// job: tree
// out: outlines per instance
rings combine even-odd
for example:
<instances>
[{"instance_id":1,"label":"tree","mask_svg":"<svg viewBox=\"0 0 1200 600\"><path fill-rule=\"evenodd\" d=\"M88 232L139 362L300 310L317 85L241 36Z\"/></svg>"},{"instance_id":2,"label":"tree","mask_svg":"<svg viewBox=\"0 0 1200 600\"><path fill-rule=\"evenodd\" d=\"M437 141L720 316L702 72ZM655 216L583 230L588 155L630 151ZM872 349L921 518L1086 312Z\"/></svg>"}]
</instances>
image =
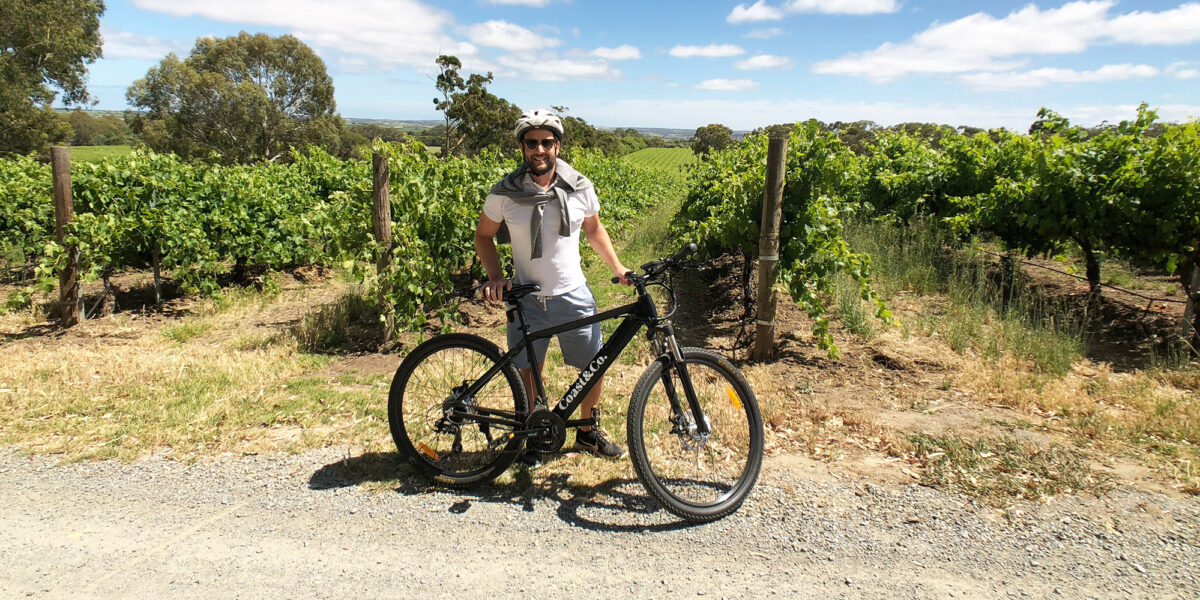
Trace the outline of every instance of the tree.
<instances>
[{"instance_id":1,"label":"tree","mask_svg":"<svg viewBox=\"0 0 1200 600\"><path fill-rule=\"evenodd\" d=\"M701 155L705 154L710 150L717 150L725 148L734 144L734 140L732 136L732 131L730 128L720 124L710 124L697 129L694 135L693 146L694 152Z\"/></svg>"},{"instance_id":2,"label":"tree","mask_svg":"<svg viewBox=\"0 0 1200 600\"><path fill-rule=\"evenodd\" d=\"M612 156L621 154L621 142L616 133L601 130L587 123L584 119L568 115L569 107L555 105L550 108L562 119L565 132L563 150L568 153L575 148L589 148L598 149L606 155Z\"/></svg>"},{"instance_id":3,"label":"tree","mask_svg":"<svg viewBox=\"0 0 1200 600\"><path fill-rule=\"evenodd\" d=\"M66 121L70 124L72 132L70 139L72 145L80 146L89 145L108 145L129 144L135 141L130 127L120 118L109 114L93 116L81 110L74 110L66 115Z\"/></svg>"},{"instance_id":4,"label":"tree","mask_svg":"<svg viewBox=\"0 0 1200 600\"><path fill-rule=\"evenodd\" d=\"M62 141L70 132L70 127L49 108L61 89L63 103L69 105L84 104L90 99L86 86L87 66L102 55L99 19L106 9L103 0L0 0L0 153L27 153L44 149L48 142Z\"/></svg>"},{"instance_id":5,"label":"tree","mask_svg":"<svg viewBox=\"0 0 1200 600\"><path fill-rule=\"evenodd\" d=\"M847 147L851 149L855 154L861 156L869 154L871 145L875 142L880 126L872 120L861 120L853 122L836 121L825 126L825 130L835 133Z\"/></svg>"},{"instance_id":6,"label":"tree","mask_svg":"<svg viewBox=\"0 0 1200 600\"><path fill-rule=\"evenodd\" d=\"M147 112L134 117L133 127L147 145L157 150L171 151L185 157L202 157L217 151L225 162L272 162L288 154L290 147L314 145L337 150L344 123L335 111L334 86L322 60L305 44L289 34L278 37L244 32L228 38L199 38L187 59L181 61L173 52L130 87L126 94L130 104Z\"/></svg>"},{"instance_id":7,"label":"tree","mask_svg":"<svg viewBox=\"0 0 1200 600\"><path fill-rule=\"evenodd\" d=\"M439 73L436 79L435 86L441 95L441 99L434 98L433 102L437 110L443 112L445 123L442 133L444 137L441 146L441 153L442 157L448 157L457 146L461 139L452 120L449 110L453 105L453 94L458 93L465 89L465 82L458 71L462 66L461 62L457 57L450 55L440 55L435 61L439 68Z\"/></svg>"},{"instance_id":8,"label":"tree","mask_svg":"<svg viewBox=\"0 0 1200 600\"><path fill-rule=\"evenodd\" d=\"M473 74L464 80L458 72L462 65L458 58L450 55L440 55L436 62L440 69L435 85L442 97L433 99L436 108L443 112L445 120L444 139L442 157L458 154L474 155L490 147L502 148L510 142L512 127L521 114L520 108L489 92L486 87L495 78L490 71L487 75Z\"/></svg>"}]
</instances>

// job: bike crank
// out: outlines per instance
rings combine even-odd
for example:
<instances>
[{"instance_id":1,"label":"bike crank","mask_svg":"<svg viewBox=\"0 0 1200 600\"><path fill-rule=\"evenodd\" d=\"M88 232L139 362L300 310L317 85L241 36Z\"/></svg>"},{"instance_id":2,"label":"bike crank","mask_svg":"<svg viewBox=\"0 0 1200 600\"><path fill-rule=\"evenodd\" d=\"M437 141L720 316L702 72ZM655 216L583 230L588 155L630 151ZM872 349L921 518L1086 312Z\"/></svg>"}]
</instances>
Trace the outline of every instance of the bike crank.
<instances>
[{"instance_id":1,"label":"bike crank","mask_svg":"<svg viewBox=\"0 0 1200 600\"><path fill-rule=\"evenodd\" d=\"M546 409L538 409L529 415L526 421L526 429L511 432L506 438L510 439L520 437L526 438L528 449L546 453L556 452L564 445L566 436L566 427L564 421L556 414Z\"/></svg>"}]
</instances>

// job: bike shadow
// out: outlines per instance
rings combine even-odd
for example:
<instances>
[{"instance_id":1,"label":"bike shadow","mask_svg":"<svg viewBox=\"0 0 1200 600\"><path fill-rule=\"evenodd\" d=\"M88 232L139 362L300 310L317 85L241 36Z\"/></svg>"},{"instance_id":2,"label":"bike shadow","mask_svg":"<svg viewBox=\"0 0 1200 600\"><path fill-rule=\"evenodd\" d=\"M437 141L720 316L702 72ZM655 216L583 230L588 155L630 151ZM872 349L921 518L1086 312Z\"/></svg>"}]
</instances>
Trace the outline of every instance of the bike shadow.
<instances>
[{"instance_id":1,"label":"bike shadow","mask_svg":"<svg viewBox=\"0 0 1200 600\"><path fill-rule=\"evenodd\" d=\"M610 532L661 532L687 528L697 524L678 519L664 510L646 494L640 482L633 478L617 478L590 485L571 481L571 473L553 471L552 463L534 472L524 469L514 469L511 481L491 482L463 488L452 488L436 484L414 469L395 452L369 453L336 461L320 468L310 476L309 489L321 491L368 484L381 484L404 496L425 496L447 500L447 512L463 515L476 503L495 503L516 506L527 512L537 511L539 503L551 503L559 519L573 526L588 530Z\"/></svg>"}]
</instances>

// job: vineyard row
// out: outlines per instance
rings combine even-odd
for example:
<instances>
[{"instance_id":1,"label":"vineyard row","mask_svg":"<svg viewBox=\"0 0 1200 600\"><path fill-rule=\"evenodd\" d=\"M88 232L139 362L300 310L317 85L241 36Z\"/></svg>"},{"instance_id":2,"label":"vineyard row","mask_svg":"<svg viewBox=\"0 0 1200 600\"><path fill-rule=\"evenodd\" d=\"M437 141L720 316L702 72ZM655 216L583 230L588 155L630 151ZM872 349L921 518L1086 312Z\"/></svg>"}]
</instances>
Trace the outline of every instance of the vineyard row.
<instances>
[{"instance_id":1,"label":"vineyard row","mask_svg":"<svg viewBox=\"0 0 1200 600\"><path fill-rule=\"evenodd\" d=\"M106 280L122 270L155 267L170 273L187 293L220 294L219 276L257 266L276 269L305 265L351 265L369 288L381 284L380 277L389 278L390 299L401 327L414 327L424 321L427 308L440 306L453 289L451 277L471 265L474 252L472 235L486 191L516 163L499 155L439 160L417 143L403 145L378 144L376 150L385 154L389 165L393 245L389 272L378 274L364 266L376 264L378 248L372 232L372 177L370 160L340 160L316 148L297 155L293 163L250 166L227 166L186 162L173 155L139 151L93 164L73 164L70 182L76 211L62 246L55 240L50 168L29 158L0 162L0 255L9 273L31 273L47 289L68 258L64 246L78 246L81 273L87 278ZM595 153L577 152L572 161L595 182L610 227L617 230L643 207L676 191L678 180L659 178L644 170Z\"/></svg>"}]
</instances>

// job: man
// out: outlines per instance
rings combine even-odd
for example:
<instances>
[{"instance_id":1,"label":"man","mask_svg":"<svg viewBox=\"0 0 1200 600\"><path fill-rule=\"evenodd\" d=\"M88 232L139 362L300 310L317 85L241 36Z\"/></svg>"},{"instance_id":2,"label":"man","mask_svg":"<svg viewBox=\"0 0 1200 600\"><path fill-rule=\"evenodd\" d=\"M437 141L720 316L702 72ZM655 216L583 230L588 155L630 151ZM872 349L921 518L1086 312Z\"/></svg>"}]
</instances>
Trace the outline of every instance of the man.
<instances>
[{"instance_id":1,"label":"man","mask_svg":"<svg viewBox=\"0 0 1200 600\"><path fill-rule=\"evenodd\" d=\"M595 314L596 305L581 268L579 236L581 229L587 240L622 283L630 283L624 278L627 270L619 260L605 228L599 218L599 201L591 182L558 157L564 132L560 117L545 109L524 113L516 125L515 132L525 163L496 184L486 199L475 236L475 247L489 279L482 288L485 299L501 303L504 291L512 287L501 270L496 245L497 233L504 242L503 225L511 242L516 282L539 284L540 291L521 300L531 332ZM601 326L597 323L557 335L565 364L583 370L601 347ZM580 427L576 435L575 448L603 457L620 458L626 454L625 449L611 441L601 428ZM516 360L532 405L536 395L535 374L524 352ZM604 386L600 380L581 403L581 418L591 418ZM533 342L541 373L549 339ZM507 334L509 348L520 342L520 333L515 323L509 323ZM539 459L534 453L521 457L526 465L536 465Z\"/></svg>"}]
</instances>

